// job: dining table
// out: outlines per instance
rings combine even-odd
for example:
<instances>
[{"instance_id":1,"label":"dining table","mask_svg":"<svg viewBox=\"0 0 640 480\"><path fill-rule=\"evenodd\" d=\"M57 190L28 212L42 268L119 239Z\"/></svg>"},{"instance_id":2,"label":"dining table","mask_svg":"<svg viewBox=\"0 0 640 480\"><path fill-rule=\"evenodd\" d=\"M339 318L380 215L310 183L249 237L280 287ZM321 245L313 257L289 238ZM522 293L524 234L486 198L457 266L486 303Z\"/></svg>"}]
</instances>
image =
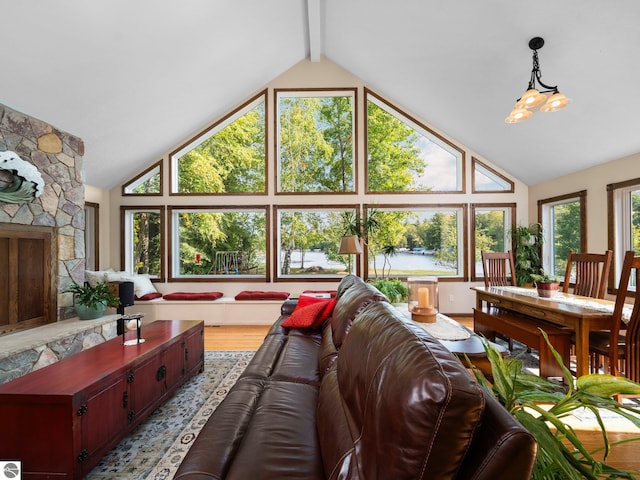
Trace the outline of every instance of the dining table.
<instances>
[{"instance_id":1,"label":"dining table","mask_svg":"<svg viewBox=\"0 0 640 480\"><path fill-rule=\"evenodd\" d=\"M576 373L578 377L589 373L589 332L597 330L610 330L615 302L608 300L580 296L562 292L548 298L538 296L536 289L510 286L473 286L476 296L476 308L480 309L485 304L518 313L522 315L572 329L575 333Z\"/></svg>"}]
</instances>

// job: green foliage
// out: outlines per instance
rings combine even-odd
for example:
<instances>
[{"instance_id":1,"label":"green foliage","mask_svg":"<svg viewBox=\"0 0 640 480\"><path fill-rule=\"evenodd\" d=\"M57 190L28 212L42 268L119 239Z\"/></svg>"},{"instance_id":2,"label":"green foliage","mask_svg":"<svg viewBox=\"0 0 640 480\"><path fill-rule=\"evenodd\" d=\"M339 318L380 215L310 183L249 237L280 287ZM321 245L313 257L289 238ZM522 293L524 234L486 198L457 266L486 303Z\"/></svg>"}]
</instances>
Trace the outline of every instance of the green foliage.
<instances>
[{"instance_id":1,"label":"green foliage","mask_svg":"<svg viewBox=\"0 0 640 480\"><path fill-rule=\"evenodd\" d=\"M536 283L557 283L558 281L557 277L556 276L552 276L544 272L540 273L542 274L531 274L530 276L532 280Z\"/></svg>"},{"instance_id":2,"label":"green foliage","mask_svg":"<svg viewBox=\"0 0 640 480\"><path fill-rule=\"evenodd\" d=\"M80 285L74 281L68 288L63 291L66 293L73 293L75 303L89 307L93 309L97 309L99 304L114 307L118 306L120 302L119 298L114 296L109 286L106 282L101 282L92 287L88 284Z\"/></svg>"},{"instance_id":3,"label":"green foliage","mask_svg":"<svg viewBox=\"0 0 640 480\"><path fill-rule=\"evenodd\" d=\"M377 279L369 282L388 298L391 303L400 303L408 301L408 287L405 282L398 279Z\"/></svg>"},{"instance_id":4,"label":"green foliage","mask_svg":"<svg viewBox=\"0 0 640 480\"><path fill-rule=\"evenodd\" d=\"M353 116L352 97L337 96L312 98L296 97L284 97L279 100L279 170L280 192L345 192L354 190L353 169Z\"/></svg>"},{"instance_id":5,"label":"green foliage","mask_svg":"<svg viewBox=\"0 0 640 480\"><path fill-rule=\"evenodd\" d=\"M505 230L506 226L504 210L499 209L488 211L478 211L475 215L475 262L481 262L481 251L496 252L500 252L505 251Z\"/></svg>"},{"instance_id":6,"label":"green foliage","mask_svg":"<svg viewBox=\"0 0 640 480\"><path fill-rule=\"evenodd\" d=\"M178 162L179 193L255 193L264 192L266 188L265 175L265 134L264 101L218 131L181 157Z\"/></svg>"},{"instance_id":7,"label":"green foliage","mask_svg":"<svg viewBox=\"0 0 640 480\"><path fill-rule=\"evenodd\" d=\"M424 173L424 163L420 156L420 151L416 146L419 137L414 129L381 108L372 102L368 102L367 109L367 137L368 159L368 187L370 191L379 192L398 192L416 190L420 188L413 180Z\"/></svg>"},{"instance_id":8,"label":"green foliage","mask_svg":"<svg viewBox=\"0 0 640 480\"><path fill-rule=\"evenodd\" d=\"M549 343L545 331L541 332L564 374L566 384L565 388L544 378L523 372L523 363L517 358L504 358L498 350L483 338L484 347L491 365L492 383L468 361L479 383L502 403L505 407L535 438L538 444L538 452L532 478L550 480L574 480L610 478L636 478L630 473L615 468L605 463L611 447L615 445L610 443L601 414L602 410L614 412L640 428L640 410L622 404L612 398L618 394L640 395L640 385L625 378L602 374L583 375L575 381L559 355ZM587 451L571 426L562 419L577 409L586 409L594 414L601 431L604 444L604 461L597 460L592 452Z\"/></svg>"},{"instance_id":9,"label":"green foliage","mask_svg":"<svg viewBox=\"0 0 640 480\"><path fill-rule=\"evenodd\" d=\"M565 273L569 250L573 250L577 252L581 251L580 236L580 201L575 201L554 206L553 208L554 232L553 238L554 246L553 250L554 254L555 275L561 276Z\"/></svg>"},{"instance_id":10,"label":"green foliage","mask_svg":"<svg viewBox=\"0 0 640 480\"><path fill-rule=\"evenodd\" d=\"M532 274L538 274L541 270L541 262L540 251L543 240L542 224L535 223L528 226L518 226L513 229L511 234L514 250L514 263L516 278L518 286L522 286L533 281Z\"/></svg>"}]
</instances>

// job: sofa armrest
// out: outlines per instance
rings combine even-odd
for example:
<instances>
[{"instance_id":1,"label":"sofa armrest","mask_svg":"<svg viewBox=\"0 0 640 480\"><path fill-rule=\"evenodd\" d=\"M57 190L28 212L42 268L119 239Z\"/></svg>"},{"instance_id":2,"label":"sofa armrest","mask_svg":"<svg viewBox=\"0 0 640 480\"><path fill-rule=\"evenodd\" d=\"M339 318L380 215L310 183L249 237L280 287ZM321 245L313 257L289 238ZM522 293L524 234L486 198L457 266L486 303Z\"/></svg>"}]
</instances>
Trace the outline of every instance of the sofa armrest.
<instances>
[{"instance_id":1,"label":"sofa armrest","mask_svg":"<svg viewBox=\"0 0 640 480\"><path fill-rule=\"evenodd\" d=\"M291 315L291 314L294 310L298 302L298 299L289 299L285 301L284 301L281 307L281 314L286 316Z\"/></svg>"}]
</instances>

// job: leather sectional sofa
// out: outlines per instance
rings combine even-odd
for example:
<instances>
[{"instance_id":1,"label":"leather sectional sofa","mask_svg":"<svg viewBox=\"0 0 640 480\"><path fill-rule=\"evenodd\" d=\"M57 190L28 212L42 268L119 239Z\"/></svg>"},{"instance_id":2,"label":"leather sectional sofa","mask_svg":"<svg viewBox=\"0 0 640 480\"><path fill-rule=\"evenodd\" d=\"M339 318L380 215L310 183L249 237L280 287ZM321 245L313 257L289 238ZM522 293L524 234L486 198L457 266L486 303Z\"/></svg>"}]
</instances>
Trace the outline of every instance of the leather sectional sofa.
<instances>
[{"instance_id":1,"label":"leather sectional sofa","mask_svg":"<svg viewBox=\"0 0 640 480\"><path fill-rule=\"evenodd\" d=\"M247 368L204 426L175 475L174 479L222 479L245 480L285 479L340 479L385 480L415 479L514 480L529 478L536 453L535 440L506 410L477 384L459 361L434 338L394 309L378 290L354 276L346 276L338 286L333 313L319 329L285 328L281 325L294 309L296 302L289 300L284 303L281 316L273 326Z\"/></svg>"}]
</instances>

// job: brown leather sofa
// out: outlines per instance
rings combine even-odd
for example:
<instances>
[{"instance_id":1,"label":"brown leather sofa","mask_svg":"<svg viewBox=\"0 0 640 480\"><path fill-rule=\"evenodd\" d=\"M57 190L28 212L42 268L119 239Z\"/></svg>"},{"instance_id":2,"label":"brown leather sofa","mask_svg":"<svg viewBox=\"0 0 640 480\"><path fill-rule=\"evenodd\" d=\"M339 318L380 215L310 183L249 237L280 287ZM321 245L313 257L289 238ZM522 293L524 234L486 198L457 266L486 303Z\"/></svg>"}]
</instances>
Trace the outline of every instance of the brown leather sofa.
<instances>
[{"instance_id":1,"label":"brown leather sofa","mask_svg":"<svg viewBox=\"0 0 640 480\"><path fill-rule=\"evenodd\" d=\"M513 480L529 478L535 457L536 445L532 436L497 402L479 387L458 360L435 339L396 311L379 291L354 276L347 276L339 285L333 314L320 329L286 329L280 325L293 310L295 303L288 300L283 306L283 314L273 326L250 364L205 425L176 473L175 479L227 479L232 480L299 479L349 479L372 480L429 479L503 479Z\"/></svg>"}]
</instances>

